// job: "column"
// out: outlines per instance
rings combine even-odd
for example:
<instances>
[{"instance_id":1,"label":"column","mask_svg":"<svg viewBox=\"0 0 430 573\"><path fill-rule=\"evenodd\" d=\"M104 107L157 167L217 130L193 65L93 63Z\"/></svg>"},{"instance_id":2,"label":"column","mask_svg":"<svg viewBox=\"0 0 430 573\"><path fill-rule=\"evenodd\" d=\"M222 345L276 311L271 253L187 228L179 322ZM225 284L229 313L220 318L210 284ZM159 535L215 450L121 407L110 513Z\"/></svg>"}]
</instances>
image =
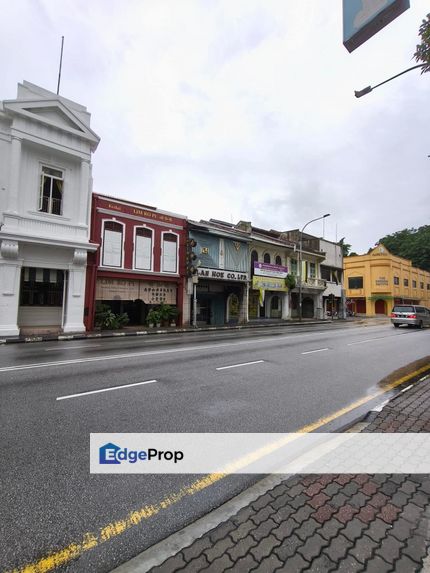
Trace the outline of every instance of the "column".
<instances>
[{"instance_id":1,"label":"column","mask_svg":"<svg viewBox=\"0 0 430 573\"><path fill-rule=\"evenodd\" d=\"M86 160L81 160L80 187L79 215L78 217L79 225L86 226L88 219L88 209L89 201L88 203L89 191L90 165L90 162Z\"/></svg>"},{"instance_id":2,"label":"column","mask_svg":"<svg viewBox=\"0 0 430 573\"><path fill-rule=\"evenodd\" d=\"M18 317L20 290L20 282L22 261L18 259L18 241L4 240L1 243L0 252L1 256L0 261L0 337L5 336L19 336Z\"/></svg>"},{"instance_id":3,"label":"column","mask_svg":"<svg viewBox=\"0 0 430 573\"><path fill-rule=\"evenodd\" d=\"M19 188L20 182L21 154L21 139L12 135L11 151L10 174L9 190L7 200L6 212L17 213L18 209Z\"/></svg>"},{"instance_id":4,"label":"column","mask_svg":"<svg viewBox=\"0 0 430 573\"><path fill-rule=\"evenodd\" d=\"M290 296L289 292L284 292L282 298L282 312L281 319L286 320L290 318L290 307L289 302Z\"/></svg>"},{"instance_id":5,"label":"column","mask_svg":"<svg viewBox=\"0 0 430 573\"><path fill-rule=\"evenodd\" d=\"M247 283L243 285L242 294L240 302L239 319L239 324L246 324L249 320L249 284Z\"/></svg>"},{"instance_id":6,"label":"column","mask_svg":"<svg viewBox=\"0 0 430 573\"><path fill-rule=\"evenodd\" d=\"M86 279L86 271L87 251L80 249L75 249L74 253L73 262L69 267L67 285L65 296L63 303L65 308L63 330L64 333L77 332L84 332L85 328L83 320L84 316L85 289Z\"/></svg>"}]
</instances>

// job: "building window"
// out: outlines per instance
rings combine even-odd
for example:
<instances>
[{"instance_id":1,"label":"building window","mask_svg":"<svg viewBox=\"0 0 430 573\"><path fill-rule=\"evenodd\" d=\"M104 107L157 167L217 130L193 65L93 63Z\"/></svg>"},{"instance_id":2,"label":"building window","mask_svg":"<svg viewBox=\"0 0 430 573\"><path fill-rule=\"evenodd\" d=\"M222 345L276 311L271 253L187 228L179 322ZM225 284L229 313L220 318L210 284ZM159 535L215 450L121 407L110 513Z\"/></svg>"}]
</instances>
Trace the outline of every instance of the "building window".
<instances>
[{"instance_id":1,"label":"building window","mask_svg":"<svg viewBox=\"0 0 430 573\"><path fill-rule=\"evenodd\" d=\"M52 269L34 268L26 267L22 269L20 300L20 306L54 306L61 307L63 303L64 279L64 271Z\"/></svg>"},{"instance_id":2,"label":"building window","mask_svg":"<svg viewBox=\"0 0 430 573\"><path fill-rule=\"evenodd\" d=\"M102 262L102 266L115 267L122 267L123 263L123 225L114 221L104 221L103 241Z\"/></svg>"},{"instance_id":3,"label":"building window","mask_svg":"<svg viewBox=\"0 0 430 573\"><path fill-rule=\"evenodd\" d=\"M298 274L297 270L298 268L298 264L297 259L293 259L292 257L291 262L291 273L292 275L296 275Z\"/></svg>"},{"instance_id":4,"label":"building window","mask_svg":"<svg viewBox=\"0 0 430 573\"><path fill-rule=\"evenodd\" d=\"M162 246L162 272L177 273L177 262L178 240L178 235L171 233L163 233Z\"/></svg>"},{"instance_id":5,"label":"building window","mask_svg":"<svg viewBox=\"0 0 430 573\"><path fill-rule=\"evenodd\" d=\"M321 273L321 278L327 281L331 282L331 272L329 268L322 266L320 267Z\"/></svg>"},{"instance_id":6,"label":"building window","mask_svg":"<svg viewBox=\"0 0 430 573\"><path fill-rule=\"evenodd\" d=\"M412 280L412 288L416 289L417 287L417 282L416 280Z\"/></svg>"},{"instance_id":7,"label":"building window","mask_svg":"<svg viewBox=\"0 0 430 573\"><path fill-rule=\"evenodd\" d=\"M269 253L265 253L264 256L264 263L270 264L271 260L270 255Z\"/></svg>"},{"instance_id":8,"label":"building window","mask_svg":"<svg viewBox=\"0 0 430 573\"><path fill-rule=\"evenodd\" d=\"M400 283L399 277L395 276L394 275L393 281L394 279L394 285L399 285Z\"/></svg>"},{"instance_id":9,"label":"building window","mask_svg":"<svg viewBox=\"0 0 430 573\"><path fill-rule=\"evenodd\" d=\"M137 227L135 230L135 243L134 248L135 252L134 265L135 269L146 270L152 270L153 233L152 230L144 227Z\"/></svg>"},{"instance_id":10,"label":"building window","mask_svg":"<svg viewBox=\"0 0 430 573\"><path fill-rule=\"evenodd\" d=\"M278 254L275 259L275 264L278 265L282 265L282 260L280 256Z\"/></svg>"},{"instance_id":11,"label":"building window","mask_svg":"<svg viewBox=\"0 0 430 573\"><path fill-rule=\"evenodd\" d=\"M404 279L403 283L404 285L404 287L408 287L409 286L409 282L408 279Z\"/></svg>"},{"instance_id":12,"label":"building window","mask_svg":"<svg viewBox=\"0 0 430 573\"><path fill-rule=\"evenodd\" d=\"M427 290L430 290L430 283L428 284L427 285Z\"/></svg>"},{"instance_id":13,"label":"building window","mask_svg":"<svg viewBox=\"0 0 430 573\"><path fill-rule=\"evenodd\" d=\"M42 166L39 197L39 211L57 215L62 215L63 188L64 178L63 171L45 166Z\"/></svg>"},{"instance_id":14,"label":"building window","mask_svg":"<svg viewBox=\"0 0 430 573\"><path fill-rule=\"evenodd\" d=\"M316 278L316 264L312 262L310 262L309 265L309 278Z\"/></svg>"},{"instance_id":15,"label":"building window","mask_svg":"<svg viewBox=\"0 0 430 573\"><path fill-rule=\"evenodd\" d=\"M423 290L424 288L424 283L422 282L420 282L420 289Z\"/></svg>"},{"instance_id":16,"label":"building window","mask_svg":"<svg viewBox=\"0 0 430 573\"><path fill-rule=\"evenodd\" d=\"M363 287L363 277L349 277L348 280L348 288L351 289L362 289Z\"/></svg>"}]
</instances>

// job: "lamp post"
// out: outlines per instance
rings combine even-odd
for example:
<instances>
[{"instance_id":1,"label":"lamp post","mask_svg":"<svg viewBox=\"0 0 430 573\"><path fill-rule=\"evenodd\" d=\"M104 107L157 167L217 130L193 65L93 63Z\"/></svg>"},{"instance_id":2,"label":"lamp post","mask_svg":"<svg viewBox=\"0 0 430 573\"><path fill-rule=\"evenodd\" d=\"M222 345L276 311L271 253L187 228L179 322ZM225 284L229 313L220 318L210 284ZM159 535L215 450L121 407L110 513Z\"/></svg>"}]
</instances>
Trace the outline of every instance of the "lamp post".
<instances>
[{"instance_id":1,"label":"lamp post","mask_svg":"<svg viewBox=\"0 0 430 573\"><path fill-rule=\"evenodd\" d=\"M368 86L365 88L361 90L357 91L354 92L356 98L359 98L369 93L378 87L404 74L412 70L426 66L428 66L428 64L419 64L405 70L394 76L372 87L373 86Z\"/></svg>"},{"instance_id":2,"label":"lamp post","mask_svg":"<svg viewBox=\"0 0 430 573\"><path fill-rule=\"evenodd\" d=\"M311 220L307 222L299 232L299 256L298 260L299 266L298 272L299 286L299 321L302 321L302 235L305 228L310 224L316 221L324 219L331 214L326 214L319 217Z\"/></svg>"}]
</instances>

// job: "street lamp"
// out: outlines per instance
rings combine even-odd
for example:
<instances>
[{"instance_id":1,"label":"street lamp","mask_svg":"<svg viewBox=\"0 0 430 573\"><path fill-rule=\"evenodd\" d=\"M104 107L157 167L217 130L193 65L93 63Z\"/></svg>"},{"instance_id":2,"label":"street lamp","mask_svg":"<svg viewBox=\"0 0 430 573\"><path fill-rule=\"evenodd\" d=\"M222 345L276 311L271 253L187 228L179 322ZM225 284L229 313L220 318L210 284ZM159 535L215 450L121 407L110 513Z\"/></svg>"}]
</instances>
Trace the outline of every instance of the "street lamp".
<instances>
[{"instance_id":1,"label":"street lamp","mask_svg":"<svg viewBox=\"0 0 430 573\"><path fill-rule=\"evenodd\" d=\"M361 90L357 91L354 92L356 98L359 98L369 93L378 87L404 74L410 71L421 67L428 66L428 64L419 64L407 69L396 75L380 83L373 87L369 86Z\"/></svg>"},{"instance_id":2,"label":"street lamp","mask_svg":"<svg viewBox=\"0 0 430 573\"><path fill-rule=\"evenodd\" d=\"M330 214L327 214L311 220L307 222L299 232L299 256L298 260L299 266L298 272L299 286L299 321L302 321L302 235L305 228L310 224L316 221L324 219L330 216Z\"/></svg>"}]
</instances>

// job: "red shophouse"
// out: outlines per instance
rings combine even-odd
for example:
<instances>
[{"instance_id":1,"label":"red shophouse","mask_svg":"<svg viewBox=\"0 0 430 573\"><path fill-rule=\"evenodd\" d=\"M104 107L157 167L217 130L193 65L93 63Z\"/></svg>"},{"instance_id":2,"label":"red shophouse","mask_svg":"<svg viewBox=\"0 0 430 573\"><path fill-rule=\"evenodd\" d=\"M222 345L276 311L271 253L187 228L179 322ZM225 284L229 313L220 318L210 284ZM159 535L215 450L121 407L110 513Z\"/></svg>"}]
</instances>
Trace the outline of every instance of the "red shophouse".
<instances>
[{"instance_id":1,"label":"red shophouse","mask_svg":"<svg viewBox=\"0 0 430 573\"><path fill-rule=\"evenodd\" d=\"M88 331L94 328L96 304L101 303L108 305L114 313L127 313L130 320L129 325L144 325L149 310L162 302L178 307L179 313L179 324L183 319L182 312L183 308L185 283L186 217L132 202L93 193L92 204L90 241L99 245L98 250L88 256L85 311L85 325Z\"/></svg>"}]
</instances>

